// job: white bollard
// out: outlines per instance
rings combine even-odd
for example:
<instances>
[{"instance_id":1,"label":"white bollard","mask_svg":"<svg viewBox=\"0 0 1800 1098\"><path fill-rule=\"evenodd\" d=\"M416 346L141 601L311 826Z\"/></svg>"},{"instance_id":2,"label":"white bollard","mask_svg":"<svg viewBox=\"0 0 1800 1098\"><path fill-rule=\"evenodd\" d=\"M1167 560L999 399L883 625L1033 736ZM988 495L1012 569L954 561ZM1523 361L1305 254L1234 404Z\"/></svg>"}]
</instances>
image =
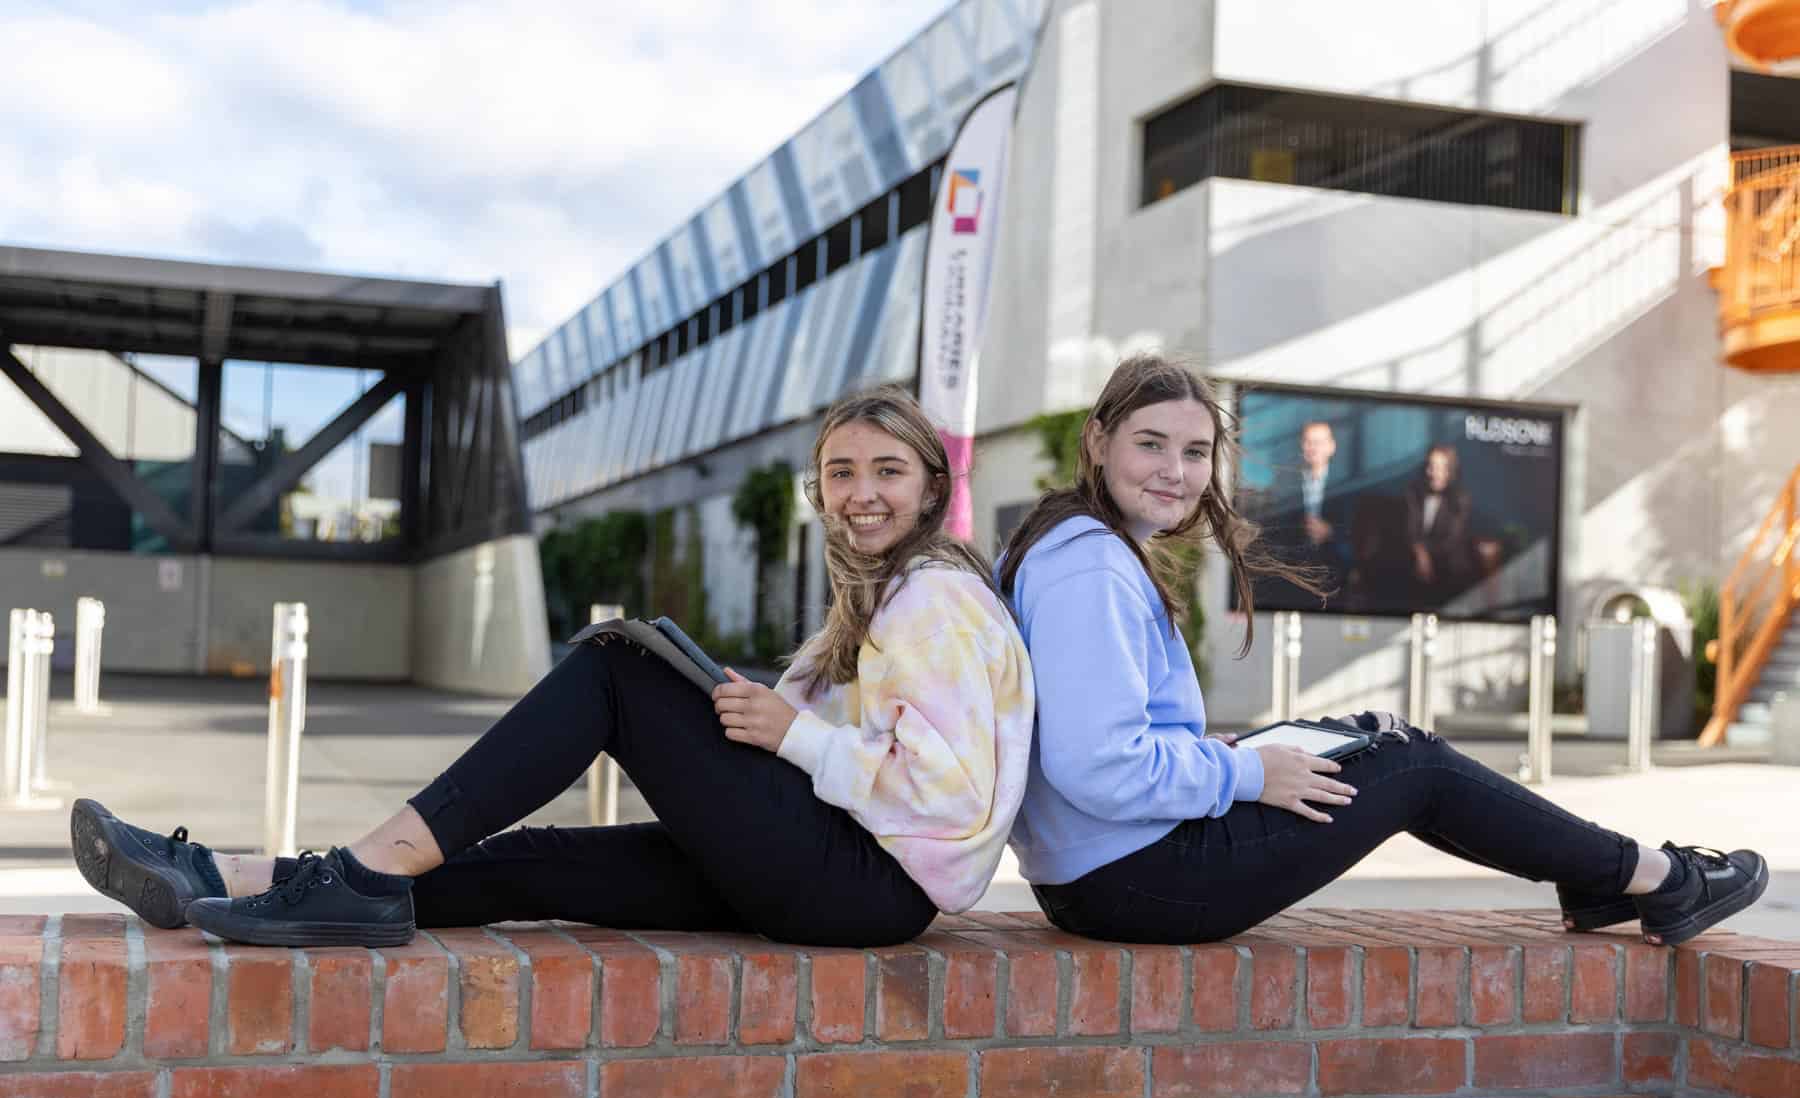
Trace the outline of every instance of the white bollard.
<instances>
[{"instance_id":1,"label":"white bollard","mask_svg":"<svg viewBox=\"0 0 1800 1098\"><path fill-rule=\"evenodd\" d=\"M23 689L26 671L26 615L33 612L15 607L9 615L8 650L4 753L0 761L0 796L8 795L14 790L20 760L24 705Z\"/></svg>"},{"instance_id":2,"label":"white bollard","mask_svg":"<svg viewBox=\"0 0 1800 1098\"><path fill-rule=\"evenodd\" d=\"M1407 722L1417 728L1429 730L1435 726L1434 696L1432 687L1439 622L1436 614L1414 613L1410 623L1410 666Z\"/></svg>"},{"instance_id":3,"label":"white bollard","mask_svg":"<svg viewBox=\"0 0 1800 1098\"><path fill-rule=\"evenodd\" d=\"M100 600L88 597L78 599L77 610L74 698L78 712L102 715L105 711L99 701L99 688L102 642L105 620L105 608Z\"/></svg>"},{"instance_id":4,"label":"white bollard","mask_svg":"<svg viewBox=\"0 0 1800 1098\"><path fill-rule=\"evenodd\" d=\"M1299 612L1276 612L1272 615L1273 683L1272 709L1274 721L1285 721L1294 718L1299 690L1299 662L1302 650L1302 620Z\"/></svg>"},{"instance_id":5,"label":"white bollard","mask_svg":"<svg viewBox=\"0 0 1800 1098\"><path fill-rule=\"evenodd\" d=\"M269 734L266 779L264 855L292 856L297 853L297 819L300 746L305 720L309 620L305 603L278 603L274 605L269 696Z\"/></svg>"},{"instance_id":6,"label":"white bollard","mask_svg":"<svg viewBox=\"0 0 1800 1098\"><path fill-rule=\"evenodd\" d=\"M609 755L601 754L590 766L587 777L587 800L590 825L617 825L620 777L618 764ZM612 604L591 604L590 609L590 624L624 617L624 607Z\"/></svg>"},{"instance_id":7,"label":"white bollard","mask_svg":"<svg viewBox=\"0 0 1800 1098\"><path fill-rule=\"evenodd\" d=\"M61 799L38 796L37 792L48 785L44 757L47 741L50 666L54 645L54 621L52 615L33 610L15 611L16 632L9 664L9 742L17 743L6 752L12 764L6 789L0 792L0 805L9 810L50 811L62 808ZM16 686L12 668L14 661L18 666Z\"/></svg>"},{"instance_id":8,"label":"white bollard","mask_svg":"<svg viewBox=\"0 0 1800 1098\"><path fill-rule=\"evenodd\" d=\"M1632 621L1632 640L1633 652L1627 740L1628 769L1642 773L1651 769L1651 745L1660 716L1660 676L1658 643L1659 625L1654 619L1639 618Z\"/></svg>"},{"instance_id":9,"label":"white bollard","mask_svg":"<svg viewBox=\"0 0 1800 1098\"><path fill-rule=\"evenodd\" d=\"M1550 781L1552 774L1551 751L1556 640L1556 618L1551 615L1535 615L1530 621L1530 650L1528 656L1528 700L1527 751L1521 762L1520 780L1530 784L1543 784Z\"/></svg>"}]
</instances>

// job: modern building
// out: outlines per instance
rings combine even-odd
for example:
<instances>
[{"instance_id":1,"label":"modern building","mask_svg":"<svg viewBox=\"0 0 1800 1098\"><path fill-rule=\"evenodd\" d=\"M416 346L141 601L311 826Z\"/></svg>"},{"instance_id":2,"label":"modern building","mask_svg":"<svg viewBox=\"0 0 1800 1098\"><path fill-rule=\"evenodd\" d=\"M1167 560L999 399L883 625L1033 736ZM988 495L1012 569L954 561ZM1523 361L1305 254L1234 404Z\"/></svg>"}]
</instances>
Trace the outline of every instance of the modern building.
<instances>
[{"instance_id":1,"label":"modern building","mask_svg":"<svg viewBox=\"0 0 1800 1098\"><path fill-rule=\"evenodd\" d=\"M1781 366L1783 336L1736 326L1727 254L1728 192L1761 162L1732 153L1800 142L1800 81L1733 68L1714 7L1689 0L1567 4L1535 0L1409 0L1351 5L1302 0L962 0L665 240L515 366L531 505L543 525L620 509L670 511L699 547L715 631L742 630L750 618L747 537L732 524L728 499L747 472L776 458L802 465L821 406L872 381L910 379L915 371L922 231L956 122L986 90L1022 78L981 371L974 499L978 539L989 546L1030 500L1047 465L1032 419L1090 403L1121 353L1152 346L1185 352L1225 386L1485 407L1480 432L1507 432L1510 410L1556 424L1555 522L1532 548L1548 566L1565 678L1576 675L1580 626L1609 591L1723 582L1800 461L1800 383L1774 372L1723 365L1722 304L1734 362ZM1308 712L1406 704L1406 619L1338 614L1308 621L1299 704ZM1525 630L1519 623L1455 622L1440 633L1436 710L1524 708ZM1271 707L1267 620L1248 659L1228 667L1240 639L1222 567L1203 576L1210 711L1222 723L1254 722ZM822 607L816 531L796 538L796 626L810 627ZM1745 340L1771 350L1773 360L1743 354Z\"/></svg>"}]
</instances>

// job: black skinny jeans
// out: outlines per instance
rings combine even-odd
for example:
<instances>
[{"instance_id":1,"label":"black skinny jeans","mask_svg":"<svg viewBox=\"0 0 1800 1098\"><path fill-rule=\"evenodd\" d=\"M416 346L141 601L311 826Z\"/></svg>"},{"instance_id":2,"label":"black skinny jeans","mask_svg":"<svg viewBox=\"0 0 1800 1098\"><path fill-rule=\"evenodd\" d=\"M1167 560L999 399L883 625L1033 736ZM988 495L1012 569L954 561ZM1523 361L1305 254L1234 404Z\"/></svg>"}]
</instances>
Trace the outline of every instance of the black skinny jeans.
<instances>
[{"instance_id":1,"label":"black skinny jeans","mask_svg":"<svg viewBox=\"0 0 1800 1098\"><path fill-rule=\"evenodd\" d=\"M921 933L938 912L926 894L850 814L815 797L809 775L770 752L726 739L709 696L643 649L616 639L607 645L579 645L438 778L409 801L428 825L448 861L414 881L416 919L425 927L480 925L496 921L559 919L630 929L746 931L797 944L867 947L900 943ZM614 758L644 796L658 821L609 827L522 828L497 834L569 788L603 750Z\"/></svg>"},{"instance_id":2,"label":"black skinny jeans","mask_svg":"<svg viewBox=\"0 0 1800 1098\"><path fill-rule=\"evenodd\" d=\"M1634 841L1580 819L1445 744L1414 729L1407 743L1383 733L1373 748L1344 761L1339 778L1359 791L1349 806L1329 806L1330 824L1312 822L1288 810L1242 801L1221 817L1184 820L1162 839L1065 884L1032 888L1047 917L1061 929L1088 937L1138 943L1194 943L1220 940L1245 931L1331 882L1393 835L1404 831L1449 854L1526 879L1551 881L1602 896L1620 895L1636 870L1638 852Z\"/></svg>"}]
</instances>

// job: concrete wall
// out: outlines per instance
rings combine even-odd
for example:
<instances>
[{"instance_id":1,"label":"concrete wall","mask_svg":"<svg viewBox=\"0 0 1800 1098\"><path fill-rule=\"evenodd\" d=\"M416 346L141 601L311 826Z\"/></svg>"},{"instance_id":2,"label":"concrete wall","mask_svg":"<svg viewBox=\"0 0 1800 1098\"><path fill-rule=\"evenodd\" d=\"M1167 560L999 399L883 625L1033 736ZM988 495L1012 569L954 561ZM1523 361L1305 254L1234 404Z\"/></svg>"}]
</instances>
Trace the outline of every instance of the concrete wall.
<instances>
[{"instance_id":1,"label":"concrete wall","mask_svg":"<svg viewBox=\"0 0 1800 1098\"><path fill-rule=\"evenodd\" d=\"M106 606L107 618L102 651L103 670L185 674L199 668L203 564L195 557L155 557L109 552L0 548L0 609L33 608L53 613L57 631L57 648L52 661L57 668L73 668L76 601L83 596L99 598ZM264 664L267 660L271 626L266 608L262 639Z\"/></svg>"},{"instance_id":2,"label":"concrete wall","mask_svg":"<svg viewBox=\"0 0 1800 1098\"><path fill-rule=\"evenodd\" d=\"M203 672L226 675L247 665L260 674L268 671L271 645L272 609L275 602L306 602L309 621L309 676L320 678L403 682L413 676L414 575L411 567L400 565L213 557Z\"/></svg>"},{"instance_id":3,"label":"concrete wall","mask_svg":"<svg viewBox=\"0 0 1800 1098\"><path fill-rule=\"evenodd\" d=\"M550 661L542 576L535 538L521 535L491 541L414 566L413 585L412 679L420 684L446 689L503 696L520 696L549 670Z\"/></svg>"}]
</instances>

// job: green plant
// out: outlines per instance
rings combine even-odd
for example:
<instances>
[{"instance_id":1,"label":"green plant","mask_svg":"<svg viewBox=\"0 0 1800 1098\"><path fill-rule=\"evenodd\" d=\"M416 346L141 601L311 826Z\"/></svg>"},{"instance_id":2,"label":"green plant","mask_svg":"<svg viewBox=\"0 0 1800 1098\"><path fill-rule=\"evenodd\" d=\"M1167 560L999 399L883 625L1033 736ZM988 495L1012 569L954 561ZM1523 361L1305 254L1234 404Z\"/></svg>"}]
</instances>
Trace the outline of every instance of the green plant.
<instances>
[{"instance_id":1,"label":"green plant","mask_svg":"<svg viewBox=\"0 0 1800 1098\"><path fill-rule=\"evenodd\" d=\"M781 630L772 623L766 610L772 570L785 566L796 509L793 467L784 461L776 461L749 473L732 499L732 515L739 525L752 533L756 562L749 647L756 660L772 663L785 649Z\"/></svg>"},{"instance_id":2,"label":"green plant","mask_svg":"<svg viewBox=\"0 0 1800 1098\"><path fill-rule=\"evenodd\" d=\"M629 613L643 604L643 562L649 539L649 525L642 512L616 511L548 532L539 542L540 560L545 585L547 609L553 631L559 636L569 636L587 622L589 607L596 602L624 605Z\"/></svg>"},{"instance_id":3,"label":"green plant","mask_svg":"<svg viewBox=\"0 0 1800 1098\"><path fill-rule=\"evenodd\" d=\"M1708 647L1719 638L1719 591L1716 584L1697 582L1682 586L1682 598L1693 625L1692 648L1695 671L1695 712L1697 726L1703 727L1712 715L1716 693L1717 663L1707 655Z\"/></svg>"},{"instance_id":4,"label":"green plant","mask_svg":"<svg viewBox=\"0 0 1800 1098\"><path fill-rule=\"evenodd\" d=\"M1038 478L1037 486L1041 491L1071 486L1074 482L1081 442L1081 432L1087 413L1085 409L1070 412L1041 414L1026 425L1039 437L1043 456L1051 462L1052 468L1049 473Z\"/></svg>"}]
</instances>

